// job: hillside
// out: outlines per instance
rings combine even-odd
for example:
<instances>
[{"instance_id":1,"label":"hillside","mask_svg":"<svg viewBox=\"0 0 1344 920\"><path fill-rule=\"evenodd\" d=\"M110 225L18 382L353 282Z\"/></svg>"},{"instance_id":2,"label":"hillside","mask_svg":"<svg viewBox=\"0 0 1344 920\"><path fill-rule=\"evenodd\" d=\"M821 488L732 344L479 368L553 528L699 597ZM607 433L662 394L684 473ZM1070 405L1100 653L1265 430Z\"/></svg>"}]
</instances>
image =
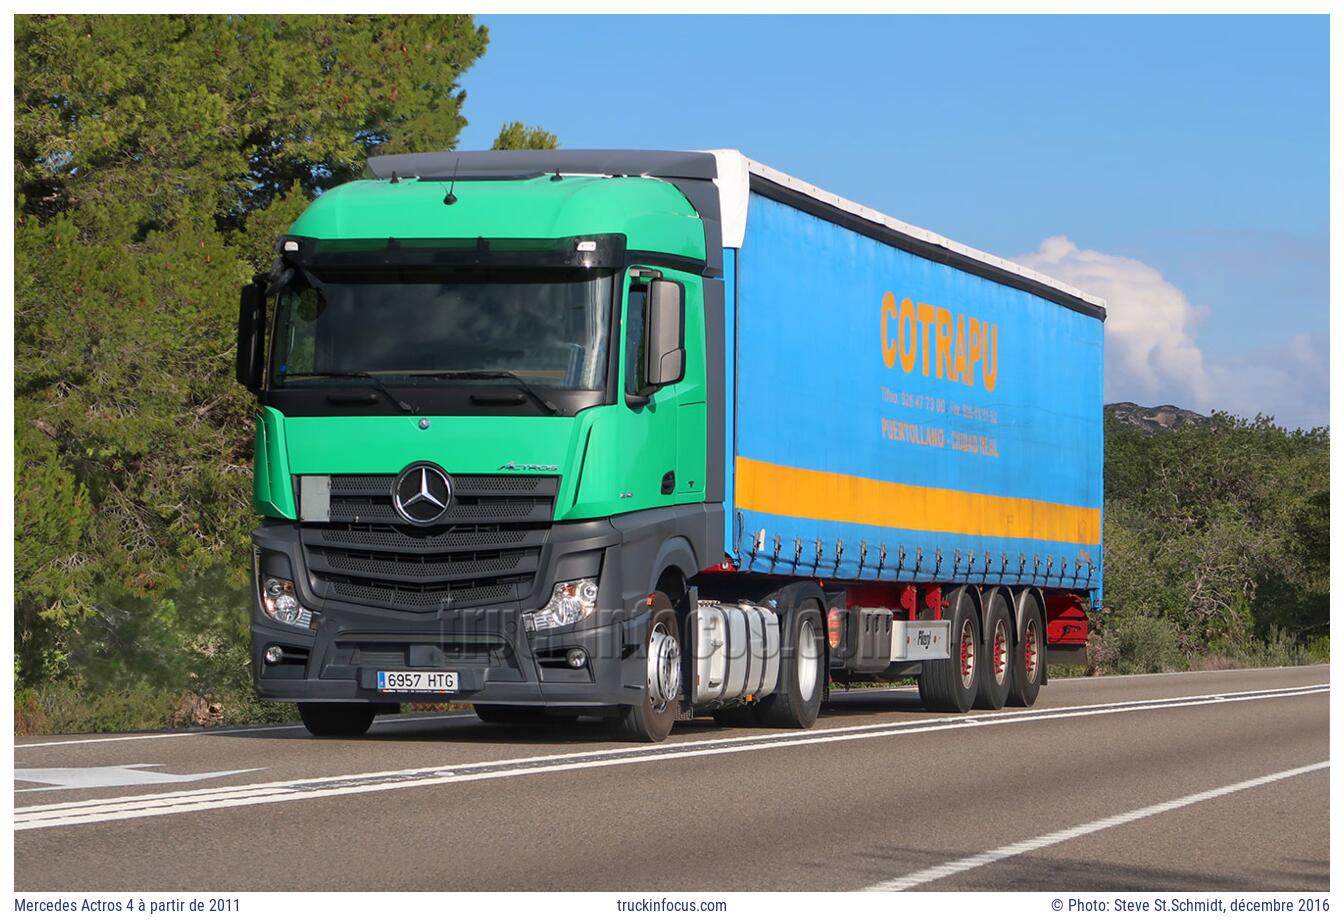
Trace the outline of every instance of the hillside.
<instances>
[{"instance_id":1,"label":"hillside","mask_svg":"<svg viewBox=\"0 0 1344 920\"><path fill-rule=\"evenodd\" d=\"M1180 430L1188 427L1208 425L1211 421L1211 417L1172 405L1164 405L1153 407L1144 407L1131 402L1119 402L1106 405L1105 410L1119 420L1147 432Z\"/></svg>"}]
</instances>

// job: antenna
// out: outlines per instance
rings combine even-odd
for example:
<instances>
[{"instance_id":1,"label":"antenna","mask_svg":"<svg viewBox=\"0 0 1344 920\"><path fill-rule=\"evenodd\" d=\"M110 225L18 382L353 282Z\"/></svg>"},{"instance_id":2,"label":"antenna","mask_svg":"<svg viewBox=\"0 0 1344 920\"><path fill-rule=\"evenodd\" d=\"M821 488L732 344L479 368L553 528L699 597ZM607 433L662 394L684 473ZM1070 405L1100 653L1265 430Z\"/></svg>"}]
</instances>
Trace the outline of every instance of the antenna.
<instances>
[{"instance_id":1,"label":"antenna","mask_svg":"<svg viewBox=\"0 0 1344 920\"><path fill-rule=\"evenodd\" d=\"M460 156L455 159L454 170L450 182L449 189L443 201L444 205L451 205L457 202L458 199L453 190L460 161Z\"/></svg>"}]
</instances>

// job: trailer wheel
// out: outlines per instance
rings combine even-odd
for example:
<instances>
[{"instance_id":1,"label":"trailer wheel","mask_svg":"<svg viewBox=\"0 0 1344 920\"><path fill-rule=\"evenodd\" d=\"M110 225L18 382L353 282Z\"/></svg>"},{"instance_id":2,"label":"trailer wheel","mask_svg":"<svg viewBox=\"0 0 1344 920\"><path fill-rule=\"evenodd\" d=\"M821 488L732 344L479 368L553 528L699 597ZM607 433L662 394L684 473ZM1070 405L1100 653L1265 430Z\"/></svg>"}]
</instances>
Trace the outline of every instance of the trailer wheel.
<instances>
[{"instance_id":1,"label":"trailer wheel","mask_svg":"<svg viewBox=\"0 0 1344 920\"><path fill-rule=\"evenodd\" d=\"M364 735L370 727L376 714L376 708L373 704L357 703L299 703L298 708L304 727L315 737L356 737Z\"/></svg>"},{"instance_id":2,"label":"trailer wheel","mask_svg":"<svg viewBox=\"0 0 1344 920\"><path fill-rule=\"evenodd\" d=\"M1036 700L1041 686L1045 665L1045 629L1042 614L1035 599L1028 596L1022 622L1021 637L1014 655L1012 683L1008 697L1008 703L1013 706L1030 707Z\"/></svg>"},{"instance_id":3,"label":"trailer wheel","mask_svg":"<svg viewBox=\"0 0 1344 920\"><path fill-rule=\"evenodd\" d=\"M925 662L918 677L918 686L922 704L931 711L968 712L975 700L980 671L983 665L981 635L973 601L965 588L958 588L950 595L951 645L949 658Z\"/></svg>"},{"instance_id":4,"label":"trailer wheel","mask_svg":"<svg viewBox=\"0 0 1344 920\"><path fill-rule=\"evenodd\" d=\"M779 679L776 691L753 707L762 725L785 728L810 728L816 721L824 694L826 679L824 650L825 632L821 611L814 600L805 600L794 609L785 613L781 626L781 650Z\"/></svg>"},{"instance_id":5,"label":"trailer wheel","mask_svg":"<svg viewBox=\"0 0 1344 920\"><path fill-rule=\"evenodd\" d=\"M1012 685L1015 657L1010 609L1002 593L996 591L990 595L990 603L984 619L984 642L981 672L975 702L977 708L996 710L1005 706Z\"/></svg>"},{"instance_id":6,"label":"trailer wheel","mask_svg":"<svg viewBox=\"0 0 1344 920\"><path fill-rule=\"evenodd\" d=\"M667 594L655 591L650 597L650 616L646 630L645 692L640 704L621 706L618 715L607 721L614 735L623 740L657 742L666 739L676 719L680 705L681 691L682 660L678 626L673 606Z\"/></svg>"}]
</instances>

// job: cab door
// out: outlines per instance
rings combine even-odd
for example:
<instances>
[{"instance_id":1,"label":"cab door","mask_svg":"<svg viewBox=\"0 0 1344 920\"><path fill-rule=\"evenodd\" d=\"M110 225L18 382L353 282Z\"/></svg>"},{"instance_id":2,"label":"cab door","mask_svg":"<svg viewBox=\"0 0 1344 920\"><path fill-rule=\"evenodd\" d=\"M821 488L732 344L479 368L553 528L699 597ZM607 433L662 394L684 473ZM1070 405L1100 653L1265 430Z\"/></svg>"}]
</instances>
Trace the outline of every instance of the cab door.
<instances>
[{"instance_id":1,"label":"cab door","mask_svg":"<svg viewBox=\"0 0 1344 920\"><path fill-rule=\"evenodd\" d=\"M692 499L689 493L703 492L704 443L703 426L704 402L703 371L697 339L701 338L697 310L688 309L692 293L698 293L698 279L672 270L635 266L626 273L622 315L622 350L619 403L623 405L623 447L627 452L623 496L632 508L655 507ZM648 355L655 329L651 328L651 287L657 282L675 284L680 298L681 374L677 379L655 384L648 379ZM697 454L681 445L682 426L700 430Z\"/></svg>"}]
</instances>

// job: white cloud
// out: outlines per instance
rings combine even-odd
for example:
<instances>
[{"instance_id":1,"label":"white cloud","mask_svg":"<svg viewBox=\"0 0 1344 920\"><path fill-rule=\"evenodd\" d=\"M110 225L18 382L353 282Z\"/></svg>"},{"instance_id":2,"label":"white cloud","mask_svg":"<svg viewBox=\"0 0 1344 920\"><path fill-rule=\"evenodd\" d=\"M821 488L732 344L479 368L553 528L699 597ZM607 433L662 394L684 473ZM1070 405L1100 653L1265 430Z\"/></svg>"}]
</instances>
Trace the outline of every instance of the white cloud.
<instances>
[{"instance_id":1,"label":"white cloud","mask_svg":"<svg viewBox=\"0 0 1344 920\"><path fill-rule=\"evenodd\" d=\"M1310 427L1327 425L1329 421L1329 362L1328 343L1325 338L1298 334L1283 341L1271 343L1212 365L1211 373L1218 395L1215 406L1245 416L1252 416L1258 412L1273 416L1279 423L1291 427Z\"/></svg>"},{"instance_id":2,"label":"white cloud","mask_svg":"<svg viewBox=\"0 0 1344 920\"><path fill-rule=\"evenodd\" d=\"M1108 300L1105 330L1105 399L1152 405L1170 403L1203 412L1218 408L1248 417L1263 412L1290 426L1328 423L1328 355L1326 342L1303 335L1264 345L1242 355L1215 359L1205 356L1197 341L1197 326L1213 312L1209 306L1192 304L1183 292L1152 267L1132 258L1081 249L1064 235L1045 239L1036 252L1018 257L1019 263Z\"/></svg>"}]
</instances>

